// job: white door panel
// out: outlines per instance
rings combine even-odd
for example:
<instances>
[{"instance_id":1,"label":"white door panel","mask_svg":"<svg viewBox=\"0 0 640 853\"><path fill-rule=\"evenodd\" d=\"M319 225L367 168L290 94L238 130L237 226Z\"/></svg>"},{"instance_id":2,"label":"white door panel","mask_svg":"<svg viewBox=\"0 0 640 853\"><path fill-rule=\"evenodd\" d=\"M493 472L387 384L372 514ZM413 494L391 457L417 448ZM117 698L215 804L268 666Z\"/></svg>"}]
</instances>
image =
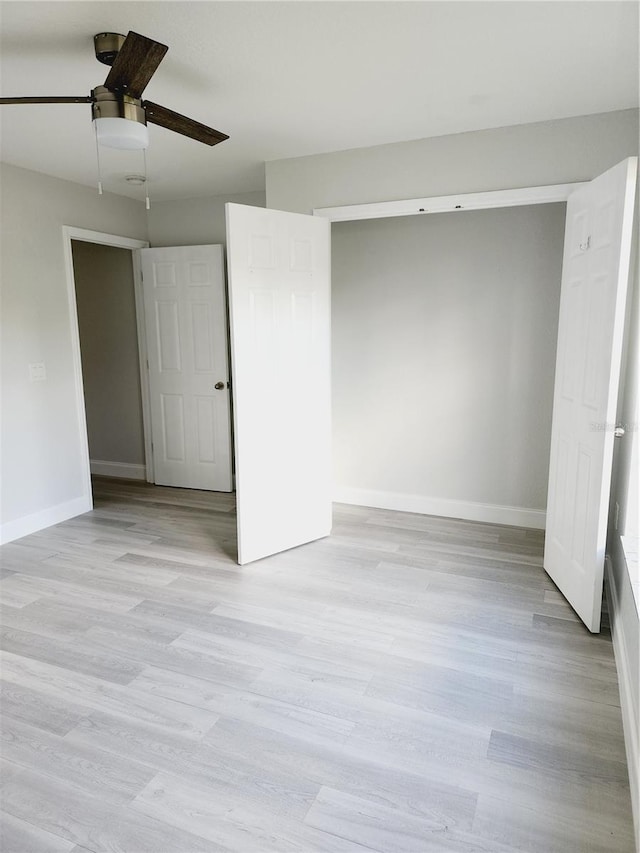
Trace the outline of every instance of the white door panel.
<instances>
[{"instance_id":1,"label":"white door panel","mask_svg":"<svg viewBox=\"0 0 640 853\"><path fill-rule=\"evenodd\" d=\"M230 417L227 321L222 246L190 246L141 250L149 368L152 434L155 482L162 485L222 491L232 491ZM223 389L214 389L217 382L223 382Z\"/></svg>"},{"instance_id":2,"label":"white door panel","mask_svg":"<svg viewBox=\"0 0 640 853\"><path fill-rule=\"evenodd\" d=\"M576 191L568 198L555 385L544 567L590 630L599 632L607 522L617 398L630 256L637 159L631 157Z\"/></svg>"},{"instance_id":3,"label":"white door panel","mask_svg":"<svg viewBox=\"0 0 640 853\"><path fill-rule=\"evenodd\" d=\"M227 205L227 244L233 380L238 528L238 559L241 564L326 536L331 530L330 272L329 223L319 218L232 204Z\"/></svg>"}]
</instances>

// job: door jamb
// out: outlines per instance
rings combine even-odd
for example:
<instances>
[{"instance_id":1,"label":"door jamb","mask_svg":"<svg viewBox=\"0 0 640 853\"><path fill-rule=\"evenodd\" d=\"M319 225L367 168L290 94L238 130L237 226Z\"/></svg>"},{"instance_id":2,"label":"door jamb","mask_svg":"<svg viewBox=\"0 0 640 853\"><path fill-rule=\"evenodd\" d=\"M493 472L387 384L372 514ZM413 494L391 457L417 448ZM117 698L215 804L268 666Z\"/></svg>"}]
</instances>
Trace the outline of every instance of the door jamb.
<instances>
[{"instance_id":1,"label":"door jamb","mask_svg":"<svg viewBox=\"0 0 640 853\"><path fill-rule=\"evenodd\" d=\"M153 462L151 448L150 406L148 376L146 368L147 358L147 350L140 254L140 249L149 248L149 242L70 226L63 226L62 229L72 349L74 380L77 404L77 415L81 448L82 473L86 495L92 503L91 474L81 356L79 328L72 249L72 240L86 242L131 250L135 300L144 438L146 478L147 482L153 482Z\"/></svg>"}]
</instances>

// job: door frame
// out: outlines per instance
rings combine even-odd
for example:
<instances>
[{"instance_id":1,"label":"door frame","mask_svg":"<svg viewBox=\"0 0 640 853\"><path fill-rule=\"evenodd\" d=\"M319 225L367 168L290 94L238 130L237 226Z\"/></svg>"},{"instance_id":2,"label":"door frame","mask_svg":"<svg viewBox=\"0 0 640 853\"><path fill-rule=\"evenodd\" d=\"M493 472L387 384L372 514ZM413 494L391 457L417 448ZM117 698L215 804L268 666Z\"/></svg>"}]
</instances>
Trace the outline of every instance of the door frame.
<instances>
[{"instance_id":1,"label":"door frame","mask_svg":"<svg viewBox=\"0 0 640 853\"><path fill-rule=\"evenodd\" d=\"M397 201L388 201L313 209L313 215L329 219L330 222L349 221L463 211L490 209L562 202L566 202L570 194L590 182L575 182L561 184L442 196L417 198Z\"/></svg>"},{"instance_id":2,"label":"door frame","mask_svg":"<svg viewBox=\"0 0 640 853\"><path fill-rule=\"evenodd\" d=\"M372 219L485 210L543 204L566 203L572 192L590 182L575 182L561 184L439 196L319 208L313 208L313 215L327 219L332 222L362 221ZM408 501L402 495L393 505L388 501L386 494L372 493L373 499L368 505L408 512L420 512L462 518L477 521L524 526L544 530L546 525L546 510L524 510L525 515L519 512L506 514L503 508L486 507L481 504L442 500ZM335 499L350 503L361 503L357 496L348 496L344 494Z\"/></svg>"},{"instance_id":3,"label":"door frame","mask_svg":"<svg viewBox=\"0 0 640 853\"><path fill-rule=\"evenodd\" d=\"M90 459L82 368L78 314L72 248L72 240L131 250L135 303L143 425L146 481L153 482L153 460L151 446L149 382L146 369L147 357L147 346L144 316L144 305L142 295L142 278L139 249L149 248L149 242L65 225L62 230L72 351L74 380L77 404L77 415L81 449L82 474L86 493L92 505L92 495Z\"/></svg>"}]
</instances>

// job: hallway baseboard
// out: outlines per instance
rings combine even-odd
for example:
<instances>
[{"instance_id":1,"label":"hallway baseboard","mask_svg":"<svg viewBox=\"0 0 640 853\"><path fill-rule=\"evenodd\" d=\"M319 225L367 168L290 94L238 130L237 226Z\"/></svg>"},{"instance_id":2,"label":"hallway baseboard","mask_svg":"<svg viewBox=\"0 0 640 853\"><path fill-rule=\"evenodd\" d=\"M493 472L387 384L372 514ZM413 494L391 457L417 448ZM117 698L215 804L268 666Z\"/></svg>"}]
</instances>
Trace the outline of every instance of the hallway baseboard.
<instances>
[{"instance_id":1,"label":"hallway baseboard","mask_svg":"<svg viewBox=\"0 0 640 853\"><path fill-rule=\"evenodd\" d=\"M139 480L146 480L146 469L144 464L139 464L116 462L92 459L90 462L90 468L91 474L101 476L114 477L122 479Z\"/></svg>"}]
</instances>

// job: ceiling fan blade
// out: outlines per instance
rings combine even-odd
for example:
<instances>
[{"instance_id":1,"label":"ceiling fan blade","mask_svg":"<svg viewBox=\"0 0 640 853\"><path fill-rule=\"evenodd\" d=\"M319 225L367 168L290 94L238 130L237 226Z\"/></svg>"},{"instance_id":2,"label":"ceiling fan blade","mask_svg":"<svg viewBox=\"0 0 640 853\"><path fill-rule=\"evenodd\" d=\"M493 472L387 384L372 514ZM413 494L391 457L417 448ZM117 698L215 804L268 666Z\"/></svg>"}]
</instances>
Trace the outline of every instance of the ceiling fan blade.
<instances>
[{"instance_id":1,"label":"ceiling fan blade","mask_svg":"<svg viewBox=\"0 0 640 853\"><path fill-rule=\"evenodd\" d=\"M95 100L90 94L89 96L69 97L22 97L0 98L0 104L45 104L68 103L91 103Z\"/></svg>"},{"instance_id":2,"label":"ceiling fan blade","mask_svg":"<svg viewBox=\"0 0 640 853\"><path fill-rule=\"evenodd\" d=\"M212 146L226 140L229 136L162 106L149 101L143 101L147 122L152 123Z\"/></svg>"},{"instance_id":3,"label":"ceiling fan blade","mask_svg":"<svg viewBox=\"0 0 640 853\"><path fill-rule=\"evenodd\" d=\"M104 84L109 90L128 95L135 98L139 98L168 50L167 46L134 32L130 31L118 53Z\"/></svg>"}]
</instances>

